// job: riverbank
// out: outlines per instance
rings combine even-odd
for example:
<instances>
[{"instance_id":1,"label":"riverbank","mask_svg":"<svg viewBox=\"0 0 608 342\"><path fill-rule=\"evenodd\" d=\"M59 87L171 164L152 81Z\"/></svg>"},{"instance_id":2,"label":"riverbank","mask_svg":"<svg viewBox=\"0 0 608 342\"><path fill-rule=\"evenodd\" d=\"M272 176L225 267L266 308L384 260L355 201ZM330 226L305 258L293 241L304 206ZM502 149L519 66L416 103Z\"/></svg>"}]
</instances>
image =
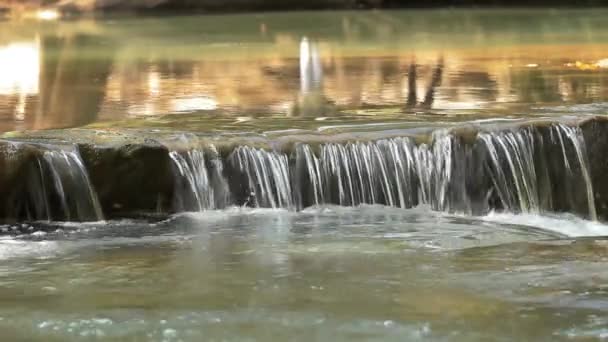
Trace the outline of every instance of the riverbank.
<instances>
[{"instance_id":1,"label":"riverbank","mask_svg":"<svg viewBox=\"0 0 608 342\"><path fill-rule=\"evenodd\" d=\"M413 8L464 7L478 7L482 8L491 7L567 7L571 8L588 7L603 7L608 6L608 1L602 0L584 0L580 1L564 0L553 1L537 0L526 1L520 0L511 1L497 0L439 0L423 1L401 0L299 0L282 1L278 0L269 1L265 0L231 0L225 1L203 0L53 0L46 1L34 0L19 1L4 0L0 2L0 18L10 18L39 17L43 19L54 19L63 16L69 17L73 16L111 12L131 12L158 13L192 11L218 13L227 13L257 11L287 11L310 10L339 9L380 9Z\"/></svg>"}]
</instances>

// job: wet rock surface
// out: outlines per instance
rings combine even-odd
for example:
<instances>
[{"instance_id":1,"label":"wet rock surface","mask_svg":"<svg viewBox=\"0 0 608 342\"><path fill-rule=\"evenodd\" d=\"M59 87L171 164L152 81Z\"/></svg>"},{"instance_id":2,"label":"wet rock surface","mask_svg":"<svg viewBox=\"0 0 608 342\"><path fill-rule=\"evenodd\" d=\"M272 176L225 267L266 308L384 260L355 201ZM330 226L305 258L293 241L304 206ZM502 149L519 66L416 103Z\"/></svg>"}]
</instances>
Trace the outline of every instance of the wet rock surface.
<instances>
[{"instance_id":1,"label":"wet rock surface","mask_svg":"<svg viewBox=\"0 0 608 342\"><path fill-rule=\"evenodd\" d=\"M599 218L604 221L608 220L608 159L606 155L608 147L608 134L606 134L608 127L608 120L603 119L593 119L585 121L580 125L583 132L589 161L590 173L594 189L594 196Z\"/></svg>"},{"instance_id":2,"label":"wet rock surface","mask_svg":"<svg viewBox=\"0 0 608 342\"><path fill-rule=\"evenodd\" d=\"M79 149L84 162L90 174L91 182L98 194L104 213L110 217L130 216L140 212L170 212L174 185L168 151L164 146L150 143L145 145L130 144L118 147L100 147L92 145L79 145Z\"/></svg>"}]
</instances>

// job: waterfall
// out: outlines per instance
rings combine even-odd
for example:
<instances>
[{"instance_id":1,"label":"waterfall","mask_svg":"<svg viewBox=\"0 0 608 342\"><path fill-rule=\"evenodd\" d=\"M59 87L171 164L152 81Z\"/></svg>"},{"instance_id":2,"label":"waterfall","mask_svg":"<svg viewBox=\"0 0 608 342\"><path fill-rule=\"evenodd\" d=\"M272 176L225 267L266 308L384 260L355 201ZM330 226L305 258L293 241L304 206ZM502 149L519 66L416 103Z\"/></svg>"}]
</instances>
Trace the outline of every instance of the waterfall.
<instances>
[{"instance_id":1,"label":"waterfall","mask_svg":"<svg viewBox=\"0 0 608 342\"><path fill-rule=\"evenodd\" d=\"M321 146L320 158L312 155L310 147L302 143L296 150L296 159L302 166L296 166L303 178L310 181L314 196L313 204L332 203L349 206L364 204L381 204L406 208L412 207L418 204L427 204L437 210L449 210L455 206L449 196L454 182L463 181L452 179L456 163L453 152L460 147L458 141L444 132L436 132L432 146L426 144L416 145L413 139L405 137L386 139L369 142L355 142L343 144L325 144Z\"/></svg>"},{"instance_id":2,"label":"waterfall","mask_svg":"<svg viewBox=\"0 0 608 342\"><path fill-rule=\"evenodd\" d=\"M554 210L556 205L555 201L562 197L568 197L584 188L586 207L589 218L597 220L593 191L584 142L580 128L567 126L562 124L556 124L549 127L548 142L538 131L528 128L512 131L493 133L478 133L478 138L486 146L489 157L489 173L493 181L494 187L504 207L510 211L534 213ZM570 188L568 193L558 196L554 195L561 188Z\"/></svg>"},{"instance_id":3,"label":"waterfall","mask_svg":"<svg viewBox=\"0 0 608 342\"><path fill-rule=\"evenodd\" d=\"M490 173L494 182L495 188L503 204L508 208L526 212L538 213L541 209L540 200L540 190L537 182L538 174L535 168L534 147L536 141L533 130L524 129L517 132L507 132L498 134L484 133L478 135L479 139L484 143L488 151L491 162Z\"/></svg>"},{"instance_id":4,"label":"waterfall","mask_svg":"<svg viewBox=\"0 0 608 342\"><path fill-rule=\"evenodd\" d=\"M178 210L199 210L220 208L230 204L241 204L258 207L301 209L312 205L335 204L346 206L365 204L379 204L404 208L408 208L423 204L440 211L464 213L474 215L484 214L492 210L532 213L551 211L571 211L596 219L596 213L591 180L584 142L580 128L560 124L555 124L542 127L526 127L509 130L480 132L466 139L448 130L436 130L427 142L417 143L412 137L399 137L375 140L317 144L296 143L290 153L247 146L238 146L223 160L216 152L208 153L200 149L170 153L178 178Z\"/></svg>"},{"instance_id":5,"label":"waterfall","mask_svg":"<svg viewBox=\"0 0 608 342\"><path fill-rule=\"evenodd\" d=\"M304 142L302 138L273 140L255 139L256 146L236 145L213 138L184 135L173 137L163 149L155 147L152 153L142 153L142 149L128 155L137 169L140 157L151 168L158 159L159 168L152 178L159 177L160 184L152 193L167 212L200 211L239 206L300 210L307 207L331 204L350 206L369 204L408 208L425 204L434 210L471 215L483 215L493 211L539 214L550 212L569 212L597 220L596 201L602 199L594 192L586 145L581 127L557 123L539 123L533 125L505 128L499 130L439 129L426 136L406 134L364 141L365 133L349 137L353 140L336 140L348 136L343 135L327 139L320 134L315 142ZM125 156L110 149L98 155L90 146L62 145L5 141L0 147L0 189L2 193L4 217L10 220L60 220L83 221L103 219L100 201L108 213L120 210L122 193L110 188L115 182L103 176L116 161L123 162ZM137 194L128 192L130 202L138 200ZM118 174L133 175L132 170L119 170ZM98 198L93 183L99 187L102 202ZM153 184L157 179L148 179L141 184ZM84 162L78 149L83 148ZM598 177L597 164L593 176ZM223 144L216 148L211 142Z\"/></svg>"},{"instance_id":6,"label":"waterfall","mask_svg":"<svg viewBox=\"0 0 608 342\"><path fill-rule=\"evenodd\" d=\"M299 189L294 194L298 208L303 208L305 201L312 204L317 205L322 204L325 198L324 185L324 178L321 172L321 166L319 158L315 155L313 150L309 144L298 144L296 147L295 158L296 162L294 170L292 174L292 181L294 185L293 189ZM310 186L305 186L306 183Z\"/></svg>"},{"instance_id":7,"label":"waterfall","mask_svg":"<svg viewBox=\"0 0 608 342\"><path fill-rule=\"evenodd\" d=\"M226 180L223 175L223 164L219 158L214 146L208 146L209 151L207 155L203 149L191 149L184 152L172 151L169 154L174 166L176 185L174 204L177 211L201 211L211 209L218 209L226 207L229 202L230 194Z\"/></svg>"},{"instance_id":8,"label":"waterfall","mask_svg":"<svg viewBox=\"0 0 608 342\"><path fill-rule=\"evenodd\" d=\"M94 221L103 220L103 213L96 193L91 183L86 169L79 153L75 147L62 147L42 145L37 145L38 154L36 154L35 161L24 176L29 177L21 193L16 195L15 211L14 215L18 218L21 214L29 219L38 220ZM31 148L31 146L16 146L16 148Z\"/></svg>"},{"instance_id":9,"label":"waterfall","mask_svg":"<svg viewBox=\"0 0 608 342\"><path fill-rule=\"evenodd\" d=\"M246 146L240 146L234 150L229 159L232 164L237 166L246 176L247 182L249 189L249 193L255 206L260 207L283 208L293 208L293 198L292 189L290 181L290 169L287 155L279 152L267 151Z\"/></svg>"}]
</instances>

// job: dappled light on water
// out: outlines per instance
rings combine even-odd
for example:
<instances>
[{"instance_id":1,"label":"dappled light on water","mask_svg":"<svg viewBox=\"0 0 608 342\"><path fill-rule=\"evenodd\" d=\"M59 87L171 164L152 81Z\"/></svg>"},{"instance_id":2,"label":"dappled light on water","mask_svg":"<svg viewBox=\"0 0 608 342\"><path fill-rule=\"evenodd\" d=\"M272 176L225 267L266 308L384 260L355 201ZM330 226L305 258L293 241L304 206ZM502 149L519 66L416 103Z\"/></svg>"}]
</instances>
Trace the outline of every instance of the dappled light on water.
<instances>
[{"instance_id":1,"label":"dappled light on water","mask_svg":"<svg viewBox=\"0 0 608 342\"><path fill-rule=\"evenodd\" d=\"M241 18L237 16L205 17L205 25L199 25L197 16L45 23L44 28L26 21L5 24L0 66L3 76L0 85L0 113L3 130L68 127L133 118L155 117L173 113L257 118L265 116L316 118L382 115L397 117L419 115L530 115L531 107L603 102L608 102L606 56L607 39L602 22L594 19L601 11L555 15L539 10L530 14L519 11L475 12L455 11L439 16L434 12L379 12L373 15L344 12L328 15L321 13L310 14L309 18L290 13L292 25L284 25L281 15L269 14ZM218 37L215 26L225 22L232 28ZM303 21L319 22L323 29L311 30ZM531 14L543 22L528 20ZM497 27L490 25L491 20L499 23Z\"/></svg>"}]
</instances>

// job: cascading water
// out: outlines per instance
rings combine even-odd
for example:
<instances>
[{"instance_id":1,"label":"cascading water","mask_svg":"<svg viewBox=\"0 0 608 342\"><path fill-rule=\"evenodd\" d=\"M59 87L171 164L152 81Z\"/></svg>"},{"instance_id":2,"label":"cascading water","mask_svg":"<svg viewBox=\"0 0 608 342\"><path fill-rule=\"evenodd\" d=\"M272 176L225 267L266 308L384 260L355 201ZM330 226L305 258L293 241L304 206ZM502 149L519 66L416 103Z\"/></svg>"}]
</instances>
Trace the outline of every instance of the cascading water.
<instances>
[{"instance_id":1,"label":"cascading water","mask_svg":"<svg viewBox=\"0 0 608 342\"><path fill-rule=\"evenodd\" d=\"M83 162L77 149L71 146L63 147L40 145L35 148L40 152L35 156L35 161L25 176L30 180L25 183L21 193L16 195L14 211L16 217L23 216L33 220L97 221L103 220L103 214L95 191L91 183ZM22 147L16 144L17 149Z\"/></svg>"},{"instance_id":2,"label":"cascading water","mask_svg":"<svg viewBox=\"0 0 608 342\"><path fill-rule=\"evenodd\" d=\"M492 179L496 193L505 209L517 212L537 213L556 209L555 201L562 197L569 197L579 189L584 188L587 214L592 219L597 219L591 180L589 173L584 141L579 128L558 124L549 127L548 139L535 130L528 128L518 130L495 133L478 133L478 138L485 146L488 153L489 164L488 171ZM570 188L570 193L560 196L556 196L556 191L563 187Z\"/></svg>"},{"instance_id":3,"label":"cascading water","mask_svg":"<svg viewBox=\"0 0 608 342\"><path fill-rule=\"evenodd\" d=\"M329 143L314 145L298 142L290 154L240 145L223 161L215 152L208 156L201 150L190 150L186 152L170 152L179 179L178 186L179 210L203 210L223 207L231 203L260 207L301 209L311 205L334 204L353 206L361 204L380 204L405 208L425 204L436 210L474 214L484 214L491 210L533 213L548 211L572 211L596 219L593 192L584 143L580 129L561 124L555 124L550 126L479 133L467 142L461 137L446 130L434 131L429 142L418 144L410 137L400 137L363 142ZM570 198L577 189L584 189L584 206ZM234 198L228 198L228 193L235 194ZM229 176L224 168L232 170Z\"/></svg>"},{"instance_id":4,"label":"cascading water","mask_svg":"<svg viewBox=\"0 0 608 342\"><path fill-rule=\"evenodd\" d=\"M420 204L427 204L438 210L450 210L456 208L453 197L465 202L460 195L456 196L449 193L454 187L452 176L458 163L454 161L454 153L461 147L455 138L444 132L436 132L432 146L426 144L416 145L413 139L405 137L378 140L371 142L356 142L344 144L325 144L320 147L320 156L316 157L307 145L300 145L296 150L296 159L301 165L296 164L296 172L304 178L310 180L314 199L307 204L337 203L341 205L380 204L407 208Z\"/></svg>"},{"instance_id":5,"label":"cascading water","mask_svg":"<svg viewBox=\"0 0 608 342\"><path fill-rule=\"evenodd\" d=\"M198 211L223 208L229 203L230 194L227 183L223 175L223 164L218 156L214 146L210 145L207 153L202 149L191 149L184 152L171 151L169 155L173 163L176 176L176 187L175 206L178 211Z\"/></svg>"},{"instance_id":6,"label":"cascading water","mask_svg":"<svg viewBox=\"0 0 608 342\"><path fill-rule=\"evenodd\" d=\"M246 146L241 146L234 150L229 159L232 164L238 166L238 169L246 175L252 204L259 207L284 208L293 208L293 196L292 187L290 181L290 170L288 156L282 153L271 151L267 151Z\"/></svg>"}]
</instances>

